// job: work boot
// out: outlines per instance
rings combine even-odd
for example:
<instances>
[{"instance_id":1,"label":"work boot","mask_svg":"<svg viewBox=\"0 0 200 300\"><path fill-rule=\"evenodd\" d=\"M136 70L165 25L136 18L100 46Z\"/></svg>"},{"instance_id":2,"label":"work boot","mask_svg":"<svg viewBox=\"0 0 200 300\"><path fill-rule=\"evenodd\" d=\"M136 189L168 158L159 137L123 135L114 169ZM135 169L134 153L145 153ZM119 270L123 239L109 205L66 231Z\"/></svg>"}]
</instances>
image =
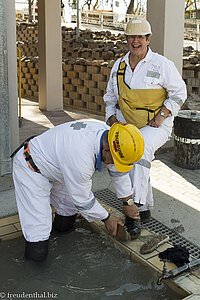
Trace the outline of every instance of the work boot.
<instances>
[{"instance_id":1,"label":"work boot","mask_svg":"<svg viewBox=\"0 0 200 300\"><path fill-rule=\"evenodd\" d=\"M66 232L73 228L73 227L77 214L70 216L63 216L59 215L56 213L55 212L55 216L53 224L53 229L54 229L59 232Z\"/></svg>"},{"instance_id":2,"label":"work boot","mask_svg":"<svg viewBox=\"0 0 200 300\"><path fill-rule=\"evenodd\" d=\"M144 211L140 211L140 214L141 222L144 223L148 222L151 218L151 214L150 210L146 210Z\"/></svg>"},{"instance_id":3,"label":"work boot","mask_svg":"<svg viewBox=\"0 0 200 300\"><path fill-rule=\"evenodd\" d=\"M30 259L31 259L38 262L39 261L43 261L46 257L48 254L48 246L49 240L43 240L45 241L34 242L30 242L26 241L25 248L25 258Z\"/></svg>"},{"instance_id":4,"label":"work boot","mask_svg":"<svg viewBox=\"0 0 200 300\"><path fill-rule=\"evenodd\" d=\"M125 226L127 229L127 230L131 237L131 239L135 239L139 236L141 232L140 225L140 220L136 220L131 218L127 216L126 215L125 222Z\"/></svg>"}]
</instances>

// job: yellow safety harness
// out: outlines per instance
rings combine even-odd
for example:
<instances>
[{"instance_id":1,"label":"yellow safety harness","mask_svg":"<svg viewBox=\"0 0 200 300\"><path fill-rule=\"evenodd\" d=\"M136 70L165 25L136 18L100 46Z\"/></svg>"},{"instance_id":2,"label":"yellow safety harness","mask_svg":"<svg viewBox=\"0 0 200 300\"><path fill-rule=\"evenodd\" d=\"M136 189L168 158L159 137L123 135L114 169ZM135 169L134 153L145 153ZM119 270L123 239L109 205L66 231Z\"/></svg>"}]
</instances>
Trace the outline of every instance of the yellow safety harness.
<instances>
[{"instance_id":1,"label":"yellow safety harness","mask_svg":"<svg viewBox=\"0 0 200 300\"><path fill-rule=\"evenodd\" d=\"M164 88L160 89L132 89L126 84L124 79L125 75L125 71L127 66L125 61L121 61L118 70L117 74L117 78L119 97L119 106L122 113L127 123L133 124L139 128L144 127L149 121L153 119L155 115L156 115L163 105L163 103L166 98L167 93Z\"/></svg>"}]
</instances>

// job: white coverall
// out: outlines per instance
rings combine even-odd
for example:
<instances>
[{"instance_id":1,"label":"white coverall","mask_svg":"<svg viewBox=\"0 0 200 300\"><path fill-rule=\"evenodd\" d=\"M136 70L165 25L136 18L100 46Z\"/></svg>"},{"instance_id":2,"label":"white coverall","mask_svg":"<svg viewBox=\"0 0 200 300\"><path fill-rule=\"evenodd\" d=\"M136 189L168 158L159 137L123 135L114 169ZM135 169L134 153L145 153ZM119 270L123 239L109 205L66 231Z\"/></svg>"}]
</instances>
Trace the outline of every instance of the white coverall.
<instances>
[{"instance_id":1,"label":"white coverall","mask_svg":"<svg viewBox=\"0 0 200 300\"><path fill-rule=\"evenodd\" d=\"M73 215L79 212L90 222L94 220L101 220L107 217L108 213L99 203L95 198L91 190L92 184L92 176L95 170L96 163L99 170L101 170L101 137L104 131L111 128L104 123L96 121L84 121L78 121L70 122L57 126L30 140L29 144L30 154L35 164L39 169L41 173L34 172L28 165L23 155L23 147L16 153L13 160L13 176L17 203L22 229L25 239L29 242L36 242L48 239L52 228L52 213L50 203L53 205L58 215L67 216ZM119 198L127 197L132 194L130 179L128 173L117 173L114 165L109 165L111 178Z\"/></svg>"},{"instance_id":2,"label":"white coverall","mask_svg":"<svg viewBox=\"0 0 200 300\"><path fill-rule=\"evenodd\" d=\"M167 117L159 128L151 127L147 125L141 128L140 130L144 138L145 146L144 154L140 161L137 163L129 173L132 182L134 202L142 204L144 205L140 207L140 211L149 210L153 205L153 200L152 189L150 181L150 168L151 162L154 158L155 151L168 141L171 135L174 117L177 115L180 108L184 102L187 96L186 86L173 62L158 54L153 52L149 47L146 57L139 62L133 72L129 63L129 51L121 60L125 62L127 66L124 79L127 85L132 89L156 89L165 88L167 93L167 97L164 103L167 109L171 111L171 114ZM111 71L104 100L106 105L106 123L109 124L108 118L115 115L118 121L126 122L120 110L116 106L118 103L118 97L117 72L121 59L121 58L115 62Z\"/></svg>"}]
</instances>

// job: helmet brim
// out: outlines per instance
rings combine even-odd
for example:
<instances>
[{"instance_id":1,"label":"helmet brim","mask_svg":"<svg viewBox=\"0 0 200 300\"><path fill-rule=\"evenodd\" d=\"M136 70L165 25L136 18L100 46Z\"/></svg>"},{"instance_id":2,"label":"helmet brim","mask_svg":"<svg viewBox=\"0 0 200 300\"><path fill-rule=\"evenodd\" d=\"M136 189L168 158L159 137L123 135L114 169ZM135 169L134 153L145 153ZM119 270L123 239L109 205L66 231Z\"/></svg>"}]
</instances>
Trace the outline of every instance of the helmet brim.
<instances>
[{"instance_id":1,"label":"helmet brim","mask_svg":"<svg viewBox=\"0 0 200 300\"><path fill-rule=\"evenodd\" d=\"M134 165L125 165L120 163L113 157L112 153L112 150L111 153L113 159L114 163L114 164L118 172L128 172L132 169Z\"/></svg>"},{"instance_id":2,"label":"helmet brim","mask_svg":"<svg viewBox=\"0 0 200 300\"><path fill-rule=\"evenodd\" d=\"M152 32L137 32L133 35L144 35L144 36L148 35L152 35ZM128 36L132 36L133 34L134 33L125 32L125 35Z\"/></svg>"}]
</instances>

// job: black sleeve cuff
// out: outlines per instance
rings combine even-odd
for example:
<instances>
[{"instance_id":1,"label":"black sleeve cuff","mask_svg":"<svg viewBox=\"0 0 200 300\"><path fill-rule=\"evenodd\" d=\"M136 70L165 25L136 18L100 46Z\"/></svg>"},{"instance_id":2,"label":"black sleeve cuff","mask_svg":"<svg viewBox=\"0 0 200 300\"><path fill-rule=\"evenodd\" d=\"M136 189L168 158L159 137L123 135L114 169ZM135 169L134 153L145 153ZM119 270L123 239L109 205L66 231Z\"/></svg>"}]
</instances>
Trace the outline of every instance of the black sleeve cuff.
<instances>
[{"instance_id":1,"label":"black sleeve cuff","mask_svg":"<svg viewBox=\"0 0 200 300\"><path fill-rule=\"evenodd\" d=\"M101 220L102 222L106 222L109 218L110 217L110 213L108 213L108 216L104 219Z\"/></svg>"}]
</instances>

